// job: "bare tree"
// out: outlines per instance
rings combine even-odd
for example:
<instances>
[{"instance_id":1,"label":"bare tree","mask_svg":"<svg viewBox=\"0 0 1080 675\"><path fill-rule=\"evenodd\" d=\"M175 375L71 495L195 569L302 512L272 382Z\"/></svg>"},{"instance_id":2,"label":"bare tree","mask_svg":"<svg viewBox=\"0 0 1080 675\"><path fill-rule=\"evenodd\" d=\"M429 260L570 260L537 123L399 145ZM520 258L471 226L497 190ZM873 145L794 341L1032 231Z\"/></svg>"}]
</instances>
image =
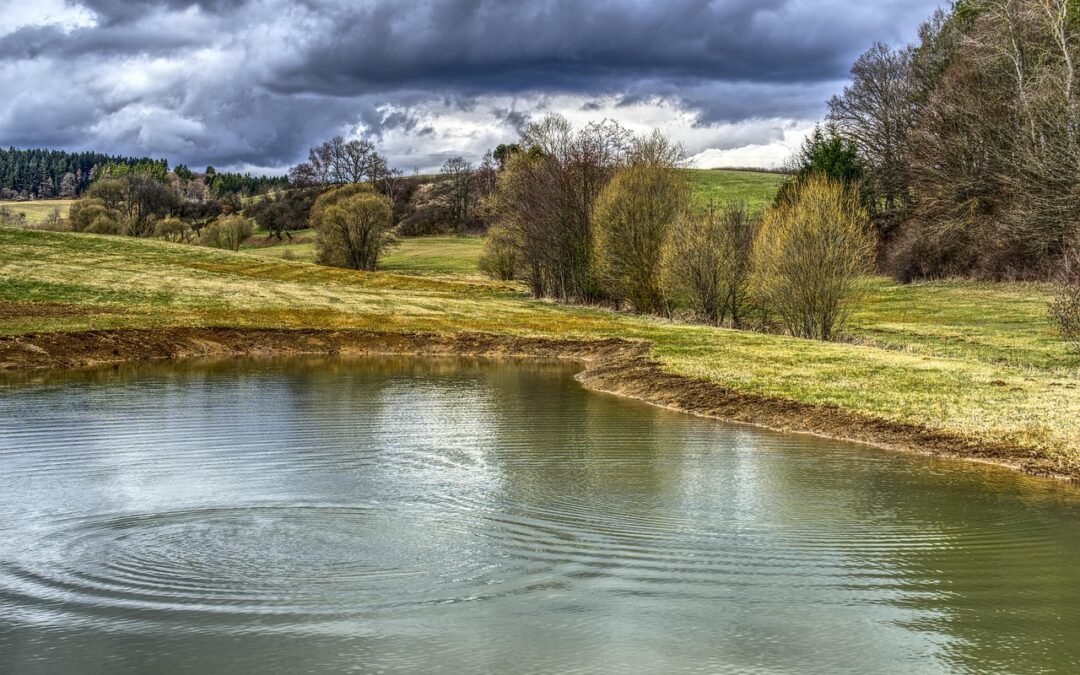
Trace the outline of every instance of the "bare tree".
<instances>
[{"instance_id":1,"label":"bare tree","mask_svg":"<svg viewBox=\"0 0 1080 675\"><path fill-rule=\"evenodd\" d=\"M469 226L474 197L473 190L475 167L463 157L453 157L444 162L441 173L444 177L450 205L449 218L459 233L464 232Z\"/></svg>"},{"instance_id":2,"label":"bare tree","mask_svg":"<svg viewBox=\"0 0 1080 675\"><path fill-rule=\"evenodd\" d=\"M576 131L564 117L550 115L525 127L519 146L523 150L505 154L505 168L499 173L495 190L487 201L486 210L498 224L508 232L507 240L520 247L522 274L536 297L551 297L566 301L596 301L604 295L594 275L592 243L592 210L597 197L619 167L625 165L633 138L632 134L614 122L595 123Z\"/></svg>"},{"instance_id":3,"label":"bare tree","mask_svg":"<svg viewBox=\"0 0 1080 675\"><path fill-rule=\"evenodd\" d=\"M730 322L731 327L742 327L750 302L750 282L754 241L761 216L751 212L744 202L736 202L722 205L711 205L702 212L685 214L673 226L666 250L664 269L665 284L670 296L692 309L699 319L715 325Z\"/></svg>"},{"instance_id":4,"label":"bare tree","mask_svg":"<svg viewBox=\"0 0 1080 675\"><path fill-rule=\"evenodd\" d=\"M911 68L912 48L895 50L882 43L875 43L872 48L860 56L852 68L852 84L844 89L843 94L830 99L828 118L843 138L855 143L865 170L863 192L879 230L881 240L885 242L892 236L910 200L910 171L908 157L908 138L915 121L916 102L912 87Z\"/></svg>"}]
</instances>

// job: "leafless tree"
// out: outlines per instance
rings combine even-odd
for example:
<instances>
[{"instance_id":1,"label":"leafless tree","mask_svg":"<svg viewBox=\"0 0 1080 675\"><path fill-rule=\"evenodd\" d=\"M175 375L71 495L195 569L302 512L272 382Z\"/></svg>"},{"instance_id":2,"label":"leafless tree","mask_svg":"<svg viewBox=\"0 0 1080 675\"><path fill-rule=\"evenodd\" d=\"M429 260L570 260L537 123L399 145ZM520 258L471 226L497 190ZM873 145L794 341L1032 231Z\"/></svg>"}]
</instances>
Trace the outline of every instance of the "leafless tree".
<instances>
[{"instance_id":1,"label":"leafless tree","mask_svg":"<svg viewBox=\"0 0 1080 675\"><path fill-rule=\"evenodd\" d=\"M911 66L912 48L895 50L882 43L875 43L872 48L859 57L852 69L852 84L844 89L843 94L830 99L828 119L841 136L855 144L858 149L865 173L863 192L883 242L887 242L902 218L910 197L910 172L908 156L908 138L915 121L916 101L912 87Z\"/></svg>"}]
</instances>

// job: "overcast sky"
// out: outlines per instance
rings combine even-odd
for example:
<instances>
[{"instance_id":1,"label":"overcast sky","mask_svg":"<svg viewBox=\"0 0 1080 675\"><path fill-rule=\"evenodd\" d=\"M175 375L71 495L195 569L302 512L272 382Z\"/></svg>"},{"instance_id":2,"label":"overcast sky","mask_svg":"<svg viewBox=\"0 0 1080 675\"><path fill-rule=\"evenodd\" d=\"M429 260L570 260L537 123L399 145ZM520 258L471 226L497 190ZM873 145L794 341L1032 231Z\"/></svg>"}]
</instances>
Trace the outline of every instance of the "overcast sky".
<instances>
[{"instance_id":1,"label":"overcast sky","mask_svg":"<svg viewBox=\"0 0 1080 675\"><path fill-rule=\"evenodd\" d=\"M168 158L172 163L277 173L303 158L308 147L335 134L371 137L397 168L430 170L453 154L476 158L498 143L514 141L521 123L554 110L577 122L608 117L640 130L657 126L684 144L699 166L741 165L770 166L780 163L823 113L825 101L844 86L851 62L876 39L898 45L909 41L939 2L923 0L465 0L71 0L0 0L0 145L91 150Z\"/></svg>"}]
</instances>

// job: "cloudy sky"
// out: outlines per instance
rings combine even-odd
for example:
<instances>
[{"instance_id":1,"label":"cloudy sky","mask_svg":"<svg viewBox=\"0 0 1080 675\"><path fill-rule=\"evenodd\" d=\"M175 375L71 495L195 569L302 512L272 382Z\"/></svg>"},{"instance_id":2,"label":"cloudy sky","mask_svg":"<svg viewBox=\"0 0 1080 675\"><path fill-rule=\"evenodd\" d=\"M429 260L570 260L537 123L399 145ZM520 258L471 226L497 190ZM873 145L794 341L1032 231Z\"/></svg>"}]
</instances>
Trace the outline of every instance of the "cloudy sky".
<instances>
[{"instance_id":1,"label":"cloudy sky","mask_svg":"<svg viewBox=\"0 0 1080 675\"><path fill-rule=\"evenodd\" d=\"M842 89L852 60L875 40L901 45L940 2L919 0L281 0L0 0L0 146L82 149L164 157L176 162L272 174L303 158L308 147L335 134L372 137L394 165L406 171L433 169L453 154L475 158L498 143L513 141L522 122L554 110L577 122L612 117L635 129L658 127L682 142L699 166L779 164L822 114L828 97Z\"/></svg>"}]
</instances>

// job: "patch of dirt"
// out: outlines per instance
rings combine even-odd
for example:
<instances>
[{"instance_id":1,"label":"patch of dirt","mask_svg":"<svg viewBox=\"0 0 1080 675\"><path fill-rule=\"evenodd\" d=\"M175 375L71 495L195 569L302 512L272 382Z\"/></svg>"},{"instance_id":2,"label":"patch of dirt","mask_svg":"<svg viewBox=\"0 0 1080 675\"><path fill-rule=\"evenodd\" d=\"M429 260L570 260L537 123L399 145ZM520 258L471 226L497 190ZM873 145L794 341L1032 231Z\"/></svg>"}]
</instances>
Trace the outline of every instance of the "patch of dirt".
<instances>
[{"instance_id":1,"label":"patch of dirt","mask_svg":"<svg viewBox=\"0 0 1080 675\"><path fill-rule=\"evenodd\" d=\"M517 357L559 358L579 361L587 366L577 377L587 388L619 395L698 416L873 445L879 447L1002 465L1031 474L1080 481L1080 462L1049 458L1024 447L943 433L918 426L873 418L829 405L815 405L733 391L720 384L664 372L660 364L649 357L650 347L647 343L613 339L595 341L504 336L479 333L382 333L358 331L209 328L173 328L169 329L97 331L0 336L0 371L85 367L134 361L194 358L309 355L313 354Z\"/></svg>"},{"instance_id":2,"label":"patch of dirt","mask_svg":"<svg viewBox=\"0 0 1080 675\"><path fill-rule=\"evenodd\" d=\"M7 320L31 318L45 318L81 316L112 312L91 307L61 303L39 302L22 302L0 301L0 320Z\"/></svg>"}]
</instances>

